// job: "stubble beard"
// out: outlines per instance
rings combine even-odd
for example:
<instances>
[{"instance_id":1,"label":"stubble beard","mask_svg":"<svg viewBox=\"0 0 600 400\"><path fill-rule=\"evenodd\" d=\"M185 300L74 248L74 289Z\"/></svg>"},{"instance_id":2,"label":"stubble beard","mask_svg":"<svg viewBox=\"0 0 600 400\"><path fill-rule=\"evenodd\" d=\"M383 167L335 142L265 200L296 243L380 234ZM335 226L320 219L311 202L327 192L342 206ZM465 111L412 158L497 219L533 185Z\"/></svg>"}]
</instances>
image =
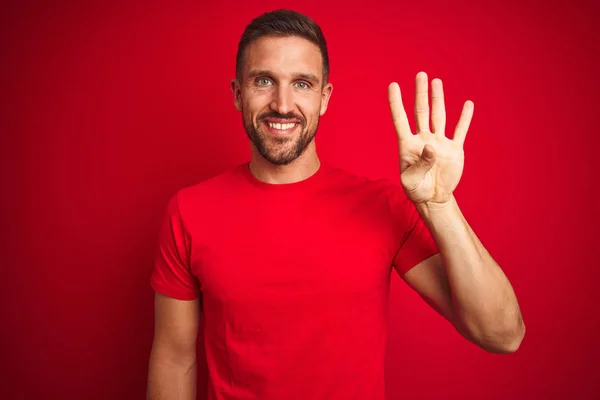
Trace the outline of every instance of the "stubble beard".
<instances>
[{"instance_id":1,"label":"stubble beard","mask_svg":"<svg viewBox=\"0 0 600 400\"><path fill-rule=\"evenodd\" d=\"M318 116L316 122L311 126L306 126L306 119L301 119L300 128L300 133L290 137L274 137L261 133L262 119L266 116L258 117L256 123L252 121L251 117L242 111L244 124L247 135L258 151L268 162L278 166L284 166L291 163L303 154L306 149L314 139L318 130L319 120ZM281 118L286 116L276 116Z\"/></svg>"}]
</instances>

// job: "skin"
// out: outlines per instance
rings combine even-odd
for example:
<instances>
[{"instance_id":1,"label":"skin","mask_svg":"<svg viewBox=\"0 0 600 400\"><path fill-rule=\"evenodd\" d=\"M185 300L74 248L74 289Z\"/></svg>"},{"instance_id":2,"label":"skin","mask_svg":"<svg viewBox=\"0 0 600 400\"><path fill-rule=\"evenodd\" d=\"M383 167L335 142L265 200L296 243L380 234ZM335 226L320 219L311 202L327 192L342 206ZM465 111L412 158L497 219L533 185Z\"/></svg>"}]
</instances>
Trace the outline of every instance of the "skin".
<instances>
[{"instance_id":1,"label":"skin","mask_svg":"<svg viewBox=\"0 0 600 400\"><path fill-rule=\"evenodd\" d=\"M185 301L171 298L156 292L155 297L155 323L154 338L149 361L148 383L146 399L151 400L196 400L197 375L196 346L200 314L199 300Z\"/></svg>"},{"instance_id":2,"label":"skin","mask_svg":"<svg viewBox=\"0 0 600 400\"><path fill-rule=\"evenodd\" d=\"M332 83L323 82L322 59L318 46L305 39L297 37L262 37L251 44L246 50L244 65L241 76L230 81L236 109L242 113L245 129L250 140L251 154L250 169L257 178L269 183L291 183L303 180L315 173L320 166L314 139L320 116L324 115L333 89ZM281 122L300 122L300 127L291 136L279 137L269 132L263 122L270 120Z\"/></svg>"},{"instance_id":3,"label":"skin","mask_svg":"<svg viewBox=\"0 0 600 400\"><path fill-rule=\"evenodd\" d=\"M432 80L432 127L428 127L430 118L427 74L420 72L416 78L415 116L418 128L415 135L410 130L398 83L391 83L388 89L389 104L399 143L401 184L428 226L441 252L418 264L402 277L428 304L451 323L465 338L487 351L495 353L511 353L517 350L526 332L516 296L508 279L477 237L465 219L453 194L462 174L464 163L463 145L473 113L473 102L466 102L452 139L445 137L445 112L442 83L439 79ZM250 163L251 172L262 181L275 184L299 182L313 175L320 167L314 139L320 118L325 112L333 89L331 84L323 80L321 55L317 46L304 39L296 37L264 37L252 43L247 49L242 76L230 81L235 107L241 113L250 142L252 157ZM150 360L147 398L152 400L171 399L196 399L196 345L199 321L199 300L185 301L173 299L157 293L155 299L155 334ZM301 124L291 136L281 138L269 132L263 122L276 117Z\"/></svg>"},{"instance_id":4,"label":"skin","mask_svg":"<svg viewBox=\"0 0 600 400\"><path fill-rule=\"evenodd\" d=\"M525 335L525 327L516 296L509 280L472 230L461 211L453 193L459 182L464 168L464 143L473 114L474 104L470 100L465 103L452 139L445 136L446 115L442 80L434 79L431 86L432 105L430 114L428 90L428 77L424 71L416 75L415 115L417 131L415 135L411 132L398 83L391 83L387 89L391 113L399 143L401 183L408 197L414 204L430 230L440 250L438 254L422 262L406 273L404 279L414 289L435 309L453 324L464 337L487 351L495 353L512 353L518 349ZM431 129L429 123L430 115L432 123Z\"/></svg>"}]
</instances>

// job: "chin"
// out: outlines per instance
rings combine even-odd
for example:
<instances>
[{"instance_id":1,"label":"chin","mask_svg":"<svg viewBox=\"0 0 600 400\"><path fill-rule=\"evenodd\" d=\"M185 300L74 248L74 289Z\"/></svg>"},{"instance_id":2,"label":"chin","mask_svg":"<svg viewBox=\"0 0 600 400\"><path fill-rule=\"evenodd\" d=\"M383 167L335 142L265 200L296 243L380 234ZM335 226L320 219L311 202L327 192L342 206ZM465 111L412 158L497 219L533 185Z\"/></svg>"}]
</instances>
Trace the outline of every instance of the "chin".
<instances>
[{"instance_id":1,"label":"chin","mask_svg":"<svg viewBox=\"0 0 600 400\"><path fill-rule=\"evenodd\" d=\"M261 155L269 162L274 165L281 166L289 165L291 163L296 160L299 156L294 151L291 155L289 152L282 153L265 151L267 152L261 152Z\"/></svg>"}]
</instances>

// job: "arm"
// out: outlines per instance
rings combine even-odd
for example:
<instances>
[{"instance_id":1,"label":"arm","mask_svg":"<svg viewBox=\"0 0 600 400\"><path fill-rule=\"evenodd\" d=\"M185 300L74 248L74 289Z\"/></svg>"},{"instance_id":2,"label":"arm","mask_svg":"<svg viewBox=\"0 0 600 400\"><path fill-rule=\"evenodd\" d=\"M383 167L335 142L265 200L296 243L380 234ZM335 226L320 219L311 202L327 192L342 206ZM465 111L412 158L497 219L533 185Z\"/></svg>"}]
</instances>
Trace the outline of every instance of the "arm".
<instances>
[{"instance_id":1,"label":"arm","mask_svg":"<svg viewBox=\"0 0 600 400\"><path fill-rule=\"evenodd\" d=\"M510 353L517 350L525 334L525 327L516 296L509 281L501 269L484 247L466 221L454 198L444 207L437 207L422 205L417 207L440 249L440 253L422 262L407 272L403 278L418 294L439 313L450 321L463 336L487 351L495 353Z\"/></svg>"},{"instance_id":2,"label":"arm","mask_svg":"<svg viewBox=\"0 0 600 400\"><path fill-rule=\"evenodd\" d=\"M432 105L430 114L428 94L428 77L423 71L416 76L415 113L417 134L412 133L402 101L400 89L397 83L393 83L387 88L392 118L399 140L401 182L406 195L415 205L436 243L440 254L423 261L405 274L405 280L456 327L464 336L488 351L505 353L516 351L524 336L525 328L514 291L505 275L483 246L461 213L453 194L461 178L464 166L464 143L474 110L474 102L466 101L451 140L445 135L446 118L442 80L433 79L431 89Z\"/></svg>"},{"instance_id":3,"label":"arm","mask_svg":"<svg viewBox=\"0 0 600 400\"><path fill-rule=\"evenodd\" d=\"M155 298L155 328L154 339L150 356L147 395L147 400L160 400L179 399L196 400L197 367L196 360L196 347L199 319L199 300L178 300L156 293Z\"/></svg>"}]
</instances>

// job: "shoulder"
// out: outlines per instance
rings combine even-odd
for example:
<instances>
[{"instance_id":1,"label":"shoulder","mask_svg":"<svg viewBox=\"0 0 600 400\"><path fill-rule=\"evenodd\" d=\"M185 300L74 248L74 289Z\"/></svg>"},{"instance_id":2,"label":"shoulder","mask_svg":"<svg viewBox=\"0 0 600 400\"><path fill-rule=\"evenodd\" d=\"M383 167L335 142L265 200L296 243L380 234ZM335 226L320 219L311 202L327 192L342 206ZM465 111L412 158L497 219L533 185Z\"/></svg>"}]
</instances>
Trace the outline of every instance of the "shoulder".
<instances>
[{"instance_id":1,"label":"shoulder","mask_svg":"<svg viewBox=\"0 0 600 400\"><path fill-rule=\"evenodd\" d=\"M352 202L358 207L369 210L391 221L396 225L401 225L405 222L415 218L416 211L414 206L407 196L399 181L398 182L386 177L371 177L334 166L329 166L332 184L337 188L336 193L343 194L345 201Z\"/></svg>"},{"instance_id":2,"label":"shoulder","mask_svg":"<svg viewBox=\"0 0 600 400\"><path fill-rule=\"evenodd\" d=\"M174 203L182 215L189 214L193 209L196 213L197 210L206 209L219 204L225 198L235 195L236 188L239 188L239 184L241 177L241 169L243 164L226 168L220 172L198 182L181 188L175 192L171 198L171 203Z\"/></svg>"},{"instance_id":3,"label":"shoulder","mask_svg":"<svg viewBox=\"0 0 600 400\"><path fill-rule=\"evenodd\" d=\"M327 164L327 173L329 177L329 181L334 185L338 187L350 190L356 193L362 193L368 196L374 196L386 198L390 197L399 198L405 197L404 192L399 182L397 183L389 178L383 177L374 177L356 172L328 163Z\"/></svg>"}]
</instances>

